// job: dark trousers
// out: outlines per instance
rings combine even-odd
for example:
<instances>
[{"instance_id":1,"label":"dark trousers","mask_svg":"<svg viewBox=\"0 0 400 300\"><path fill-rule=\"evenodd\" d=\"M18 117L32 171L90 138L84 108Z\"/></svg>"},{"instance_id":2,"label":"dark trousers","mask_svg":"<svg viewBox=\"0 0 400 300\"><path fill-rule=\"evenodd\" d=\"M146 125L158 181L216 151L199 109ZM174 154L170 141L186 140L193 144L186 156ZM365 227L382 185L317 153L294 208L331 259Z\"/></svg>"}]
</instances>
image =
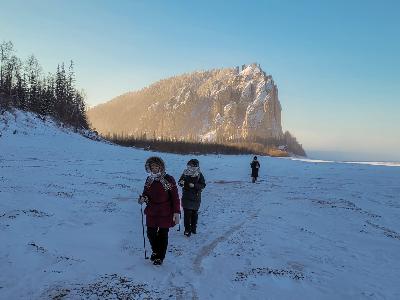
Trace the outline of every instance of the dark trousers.
<instances>
[{"instance_id":1,"label":"dark trousers","mask_svg":"<svg viewBox=\"0 0 400 300\"><path fill-rule=\"evenodd\" d=\"M188 232L195 232L197 227L198 215L198 210L186 209L184 209L184 223L185 231Z\"/></svg>"},{"instance_id":2,"label":"dark trousers","mask_svg":"<svg viewBox=\"0 0 400 300\"><path fill-rule=\"evenodd\" d=\"M157 258L164 260L166 254L168 243L168 236L169 228L149 227L147 227L147 235L151 245L152 251L152 252L157 254Z\"/></svg>"}]
</instances>

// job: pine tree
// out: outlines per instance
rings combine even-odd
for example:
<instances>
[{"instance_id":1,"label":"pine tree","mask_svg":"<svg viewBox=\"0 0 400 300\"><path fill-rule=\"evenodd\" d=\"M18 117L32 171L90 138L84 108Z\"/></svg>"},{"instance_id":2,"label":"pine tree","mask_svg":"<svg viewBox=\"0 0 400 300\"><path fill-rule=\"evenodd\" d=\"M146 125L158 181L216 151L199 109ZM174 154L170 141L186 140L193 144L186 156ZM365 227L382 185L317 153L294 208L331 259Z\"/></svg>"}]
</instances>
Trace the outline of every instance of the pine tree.
<instances>
[{"instance_id":1,"label":"pine tree","mask_svg":"<svg viewBox=\"0 0 400 300\"><path fill-rule=\"evenodd\" d=\"M60 68L60 65L58 65L57 70L55 84L56 107L56 109L57 117L60 121L65 122L66 116L66 80L64 63L62 63Z\"/></svg>"},{"instance_id":2,"label":"pine tree","mask_svg":"<svg viewBox=\"0 0 400 300\"><path fill-rule=\"evenodd\" d=\"M0 94L3 92L5 76L5 69L9 59L11 55L14 51L13 49L13 45L11 41L7 42L2 42L0 45Z\"/></svg>"},{"instance_id":3,"label":"pine tree","mask_svg":"<svg viewBox=\"0 0 400 300\"><path fill-rule=\"evenodd\" d=\"M25 65L28 80L27 83L27 94L28 92L27 107L28 109L34 112L40 112L40 92L41 94L40 80L41 68L36 58L32 55L28 57L26 63L26 67Z\"/></svg>"},{"instance_id":4,"label":"pine tree","mask_svg":"<svg viewBox=\"0 0 400 300\"><path fill-rule=\"evenodd\" d=\"M75 87L75 75L73 69L73 60L70 63L67 75L63 63L57 66L57 71L55 75L50 74L46 77L43 77L40 65L36 58L31 54L23 65L21 60L13 54L13 46L11 42L2 42L0 45L0 103L1 109L7 109L10 105L17 108L38 113L42 115L52 116L60 121L78 128L89 128L86 115L85 96L83 91L78 92Z\"/></svg>"},{"instance_id":5,"label":"pine tree","mask_svg":"<svg viewBox=\"0 0 400 300\"><path fill-rule=\"evenodd\" d=\"M26 98L26 85L25 74L22 73L21 68L18 68L16 74L16 83L14 88L15 90L15 95L14 106L20 109L24 109Z\"/></svg>"}]
</instances>

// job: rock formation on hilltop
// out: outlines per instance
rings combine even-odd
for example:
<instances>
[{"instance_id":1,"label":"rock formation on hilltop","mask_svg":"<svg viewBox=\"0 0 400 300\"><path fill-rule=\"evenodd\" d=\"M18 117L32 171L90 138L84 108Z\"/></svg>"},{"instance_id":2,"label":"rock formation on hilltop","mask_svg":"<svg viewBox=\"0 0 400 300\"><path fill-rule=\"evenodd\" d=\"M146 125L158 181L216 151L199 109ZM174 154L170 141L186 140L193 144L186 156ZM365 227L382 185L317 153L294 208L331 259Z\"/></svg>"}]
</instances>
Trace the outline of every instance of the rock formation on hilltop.
<instances>
[{"instance_id":1,"label":"rock formation on hilltop","mask_svg":"<svg viewBox=\"0 0 400 300\"><path fill-rule=\"evenodd\" d=\"M222 139L283 138L281 122L281 107L278 97L278 90L271 76L266 74L257 63L246 66L198 72L172 77L155 83L148 87L136 92L130 92L89 110L88 115L93 127L103 134L122 133L126 134L141 135L145 133L148 137L158 136L182 138L195 138L211 141Z\"/></svg>"}]
</instances>

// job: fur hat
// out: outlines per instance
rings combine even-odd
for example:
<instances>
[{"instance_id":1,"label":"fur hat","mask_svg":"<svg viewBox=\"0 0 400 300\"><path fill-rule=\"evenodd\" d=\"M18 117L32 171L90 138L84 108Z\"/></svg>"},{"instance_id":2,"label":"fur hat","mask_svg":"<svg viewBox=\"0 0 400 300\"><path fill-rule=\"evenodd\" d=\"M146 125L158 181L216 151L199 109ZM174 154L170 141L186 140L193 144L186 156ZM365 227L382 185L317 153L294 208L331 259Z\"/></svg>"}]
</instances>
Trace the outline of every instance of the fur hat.
<instances>
[{"instance_id":1,"label":"fur hat","mask_svg":"<svg viewBox=\"0 0 400 300\"><path fill-rule=\"evenodd\" d=\"M154 156L152 157L151 157L146 160L145 167L146 172L150 173L151 171L150 166L152 165L150 164L155 164L159 166L161 172L165 172L165 164L163 160L159 157Z\"/></svg>"},{"instance_id":2,"label":"fur hat","mask_svg":"<svg viewBox=\"0 0 400 300\"><path fill-rule=\"evenodd\" d=\"M188 161L187 165L188 165L195 167L199 167L199 161L196 159L192 159Z\"/></svg>"}]
</instances>

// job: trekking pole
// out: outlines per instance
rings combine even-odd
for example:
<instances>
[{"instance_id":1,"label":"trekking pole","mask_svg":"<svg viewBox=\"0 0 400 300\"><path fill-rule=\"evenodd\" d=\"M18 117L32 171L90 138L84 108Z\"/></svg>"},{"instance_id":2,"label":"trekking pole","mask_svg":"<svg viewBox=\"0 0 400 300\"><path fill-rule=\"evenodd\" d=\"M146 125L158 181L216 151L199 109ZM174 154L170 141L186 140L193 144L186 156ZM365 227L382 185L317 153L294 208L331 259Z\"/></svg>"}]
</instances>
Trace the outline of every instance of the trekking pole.
<instances>
[{"instance_id":1,"label":"trekking pole","mask_svg":"<svg viewBox=\"0 0 400 300\"><path fill-rule=\"evenodd\" d=\"M180 231L181 229L181 224L180 226L181 220L181 213L179 213L180 215L179 219L178 230L176 231Z\"/></svg>"},{"instance_id":2,"label":"trekking pole","mask_svg":"<svg viewBox=\"0 0 400 300\"><path fill-rule=\"evenodd\" d=\"M142 203L141 205L141 210L142 226L142 233L143 237L144 251L145 259L149 259L148 255L147 257L146 245L145 241L144 226L143 216L143 212Z\"/></svg>"}]
</instances>

